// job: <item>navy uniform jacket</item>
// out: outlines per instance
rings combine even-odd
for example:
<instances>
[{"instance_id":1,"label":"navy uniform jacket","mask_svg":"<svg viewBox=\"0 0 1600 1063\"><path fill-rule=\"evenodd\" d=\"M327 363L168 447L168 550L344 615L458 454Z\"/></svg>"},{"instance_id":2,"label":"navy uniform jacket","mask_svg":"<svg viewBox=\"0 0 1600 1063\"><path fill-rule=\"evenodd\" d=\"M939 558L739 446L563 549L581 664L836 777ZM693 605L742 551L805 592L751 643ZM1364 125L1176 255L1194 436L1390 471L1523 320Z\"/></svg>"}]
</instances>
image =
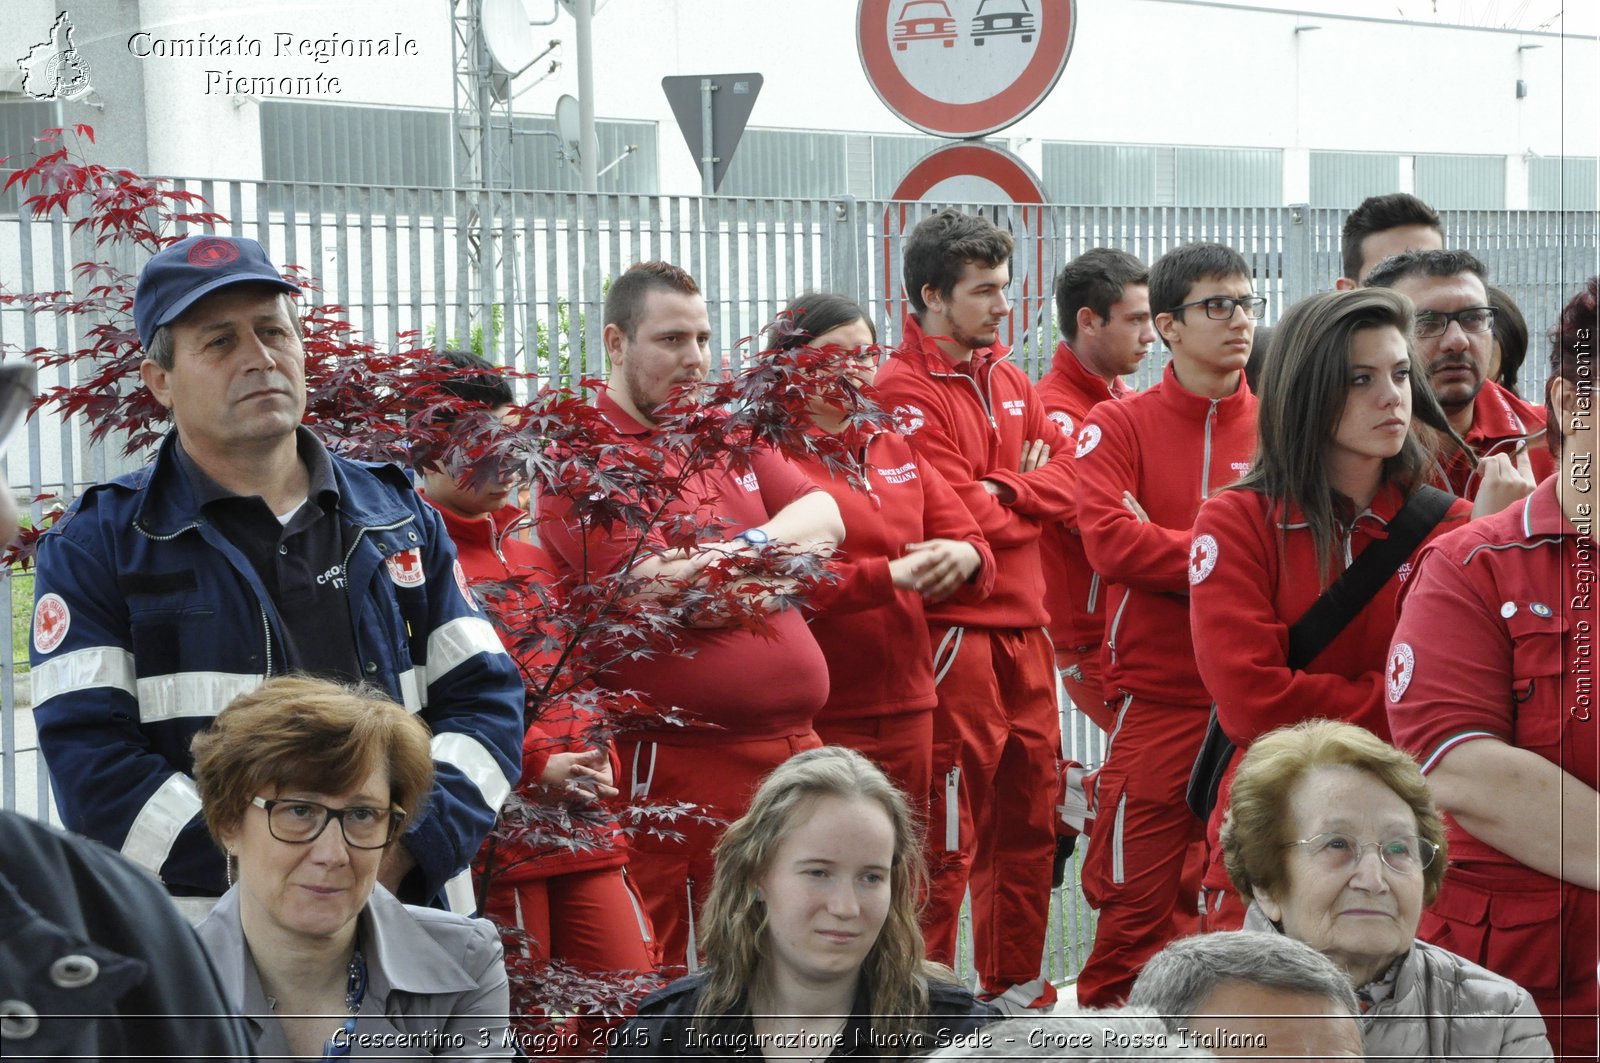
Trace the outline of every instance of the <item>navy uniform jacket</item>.
<instances>
[{"instance_id":1,"label":"navy uniform jacket","mask_svg":"<svg viewBox=\"0 0 1600 1063\"><path fill-rule=\"evenodd\" d=\"M157 874L174 892L219 895L225 890L223 857L206 832L191 772L190 742L231 699L285 670L281 620L249 560L202 515L173 454L170 434L149 467L89 489L39 541L31 654L35 720L63 819L69 828L105 843ZM409 825L403 842L418 862L427 897L435 897L471 860L520 771L524 687L498 636L468 592L444 525L397 467L332 457L351 614L364 679L422 717L432 730L437 782L424 812ZM452 908L470 908L470 895L452 887Z\"/></svg>"}]
</instances>

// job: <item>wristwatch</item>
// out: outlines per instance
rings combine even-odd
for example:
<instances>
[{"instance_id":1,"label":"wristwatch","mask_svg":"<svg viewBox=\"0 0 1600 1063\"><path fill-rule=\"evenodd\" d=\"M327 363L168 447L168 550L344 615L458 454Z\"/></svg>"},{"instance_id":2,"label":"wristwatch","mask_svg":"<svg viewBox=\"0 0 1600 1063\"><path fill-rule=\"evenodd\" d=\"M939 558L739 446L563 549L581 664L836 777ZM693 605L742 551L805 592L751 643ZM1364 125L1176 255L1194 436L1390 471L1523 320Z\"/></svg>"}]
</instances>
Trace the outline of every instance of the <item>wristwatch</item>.
<instances>
[{"instance_id":1,"label":"wristwatch","mask_svg":"<svg viewBox=\"0 0 1600 1063\"><path fill-rule=\"evenodd\" d=\"M736 534L734 538L741 540L749 544L759 552L763 548L770 543L770 535L760 527L750 527Z\"/></svg>"}]
</instances>

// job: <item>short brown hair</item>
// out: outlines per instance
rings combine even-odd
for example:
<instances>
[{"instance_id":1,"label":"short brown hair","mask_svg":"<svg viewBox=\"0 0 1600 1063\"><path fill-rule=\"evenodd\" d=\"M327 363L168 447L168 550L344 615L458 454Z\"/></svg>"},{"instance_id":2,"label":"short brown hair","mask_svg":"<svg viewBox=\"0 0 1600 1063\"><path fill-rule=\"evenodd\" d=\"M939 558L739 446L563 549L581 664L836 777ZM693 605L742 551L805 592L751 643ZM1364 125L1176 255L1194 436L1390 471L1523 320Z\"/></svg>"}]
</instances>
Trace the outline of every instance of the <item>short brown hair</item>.
<instances>
[{"instance_id":1,"label":"short brown hair","mask_svg":"<svg viewBox=\"0 0 1600 1063\"><path fill-rule=\"evenodd\" d=\"M387 768L392 803L404 809L413 823L432 788L433 770L429 730L422 721L375 689L292 675L268 680L255 690L235 698L193 742L194 774L208 830L217 841L241 823L254 796L270 788L303 787L315 793L336 794L355 788L373 769Z\"/></svg>"},{"instance_id":2,"label":"short brown hair","mask_svg":"<svg viewBox=\"0 0 1600 1063\"><path fill-rule=\"evenodd\" d=\"M1286 880L1284 847L1296 840L1288 835L1294 828L1285 813L1293 790L1312 770L1325 767L1347 767L1366 772L1388 787L1410 807L1417 821L1419 837L1434 844L1439 851L1424 872L1424 905L1431 904L1438 894L1447 865L1446 831L1415 759L1361 727L1335 720L1313 719L1266 734L1253 743L1240 764L1232 786L1229 809L1221 834L1226 869L1234 885L1246 899L1280 890Z\"/></svg>"},{"instance_id":3,"label":"short brown hair","mask_svg":"<svg viewBox=\"0 0 1600 1063\"><path fill-rule=\"evenodd\" d=\"M982 215L967 215L951 207L920 221L907 239L903 255L903 285L913 309L919 314L926 310L922 289L931 285L945 299L949 300L970 261L988 268L996 268L1009 262L1014 250L1014 237Z\"/></svg>"},{"instance_id":4,"label":"short brown hair","mask_svg":"<svg viewBox=\"0 0 1600 1063\"><path fill-rule=\"evenodd\" d=\"M631 341L634 336L645 303L651 291L666 291L690 296L700 294L701 290L692 276L680 267L659 259L635 264L608 286L603 308L603 325L616 325Z\"/></svg>"}]
</instances>

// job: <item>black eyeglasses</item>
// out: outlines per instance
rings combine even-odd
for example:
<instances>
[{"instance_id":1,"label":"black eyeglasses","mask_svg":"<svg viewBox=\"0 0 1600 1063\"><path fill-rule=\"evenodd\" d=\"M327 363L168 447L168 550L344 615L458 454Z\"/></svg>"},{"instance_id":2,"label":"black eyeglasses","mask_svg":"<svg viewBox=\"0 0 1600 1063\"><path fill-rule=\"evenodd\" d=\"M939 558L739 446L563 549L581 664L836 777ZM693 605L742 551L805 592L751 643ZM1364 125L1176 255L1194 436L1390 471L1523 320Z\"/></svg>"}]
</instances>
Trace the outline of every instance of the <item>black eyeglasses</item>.
<instances>
[{"instance_id":1,"label":"black eyeglasses","mask_svg":"<svg viewBox=\"0 0 1600 1063\"><path fill-rule=\"evenodd\" d=\"M1170 308L1169 313L1175 313L1193 307L1203 307L1208 318L1215 320L1228 320L1232 318L1235 308L1241 308L1247 318L1257 319L1262 315L1267 303L1266 297L1255 296L1239 298L1224 297L1218 296L1183 304Z\"/></svg>"},{"instance_id":2,"label":"black eyeglasses","mask_svg":"<svg viewBox=\"0 0 1600 1063\"><path fill-rule=\"evenodd\" d=\"M386 809L358 806L334 808L312 801L297 799L266 799L256 796L251 803L267 812L269 831L276 840L291 844L309 844L319 838L330 821L338 819L346 843L354 849L382 849L389 845L407 813L399 807Z\"/></svg>"},{"instance_id":3,"label":"black eyeglasses","mask_svg":"<svg viewBox=\"0 0 1600 1063\"><path fill-rule=\"evenodd\" d=\"M1432 338L1444 335L1452 321L1459 324L1463 332L1471 334L1488 332L1493 326L1495 313L1493 308L1488 306L1477 306L1450 312L1424 311L1416 315L1414 333L1416 338Z\"/></svg>"}]
</instances>

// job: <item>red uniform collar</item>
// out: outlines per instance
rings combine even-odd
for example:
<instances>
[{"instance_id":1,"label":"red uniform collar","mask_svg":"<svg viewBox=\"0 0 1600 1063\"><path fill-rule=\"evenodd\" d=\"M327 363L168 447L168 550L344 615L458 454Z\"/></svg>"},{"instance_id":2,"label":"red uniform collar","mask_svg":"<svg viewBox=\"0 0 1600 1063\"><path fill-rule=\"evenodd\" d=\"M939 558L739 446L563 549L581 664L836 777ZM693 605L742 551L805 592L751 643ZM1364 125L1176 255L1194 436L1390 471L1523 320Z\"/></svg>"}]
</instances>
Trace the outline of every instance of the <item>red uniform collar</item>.
<instances>
[{"instance_id":1,"label":"red uniform collar","mask_svg":"<svg viewBox=\"0 0 1600 1063\"><path fill-rule=\"evenodd\" d=\"M1482 444L1527 437L1542 428L1536 409L1494 381L1486 381L1474 400L1473 419L1464 439L1474 451L1483 454Z\"/></svg>"},{"instance_id":2,"label":"red uniform collar","mask_svg":"<svg viewBox=\"0 0 1600 1063\"><path fill-rule=\"evenodd\" d=\"M1060 341L1052 358L1052 371L1061 374L1075 390L1096 401L1107 399L1121 399L1134 392L1119 376L1110 385L1102 378L1087 369L1066 341Z\"/></svg>"},{"instance_id":3,"label":"red uniform collar","mask_svg":"<svg viewBox=\"0 0 1600 1063\"><path fill-rule=\"evenodd\" d=\"M954 375L975 376L983 367L1009 357L1011 352L1009 348L997 341L994 345L975 350L969 363L955 363L944 353L933 339L928 336L913 313L908 312L903 322L901 352L920 354L928 371L935 375L950 376Z\"/></svg>"},{"instance_id":4,"label":"red uniform collar","mask_svg":"<svg viewBox=\"0 0 1600 1063\"><path fill-rule=\"evenodd\" d=\"M1532 493L1519 503L1520 509L1517 514L1517 525L1526 540L1555 536L1578 535L1578 531L1567 519L1561 508L1556 488L1557 473L1548 477L1536 487Z\"/></svg>"},{"instance_id":5,"label":"red uniform collar","mask_svg":"<svg viewBox=\"0 0 1600 1063\"><path fill-rule=\"evenodd\" d=\"M1250 404L1252 396L1245 375L1240 372L1238 388L1231 395L1215 400L1204 397L1187 390L1177 379L1173 365L1169 362L1163 373L1159 394L1164 404L1188 416L1201 418L1205 417L1215 403L1219 414L1228 415L1239 411Z\"/></svg>"},{"instance_id":6,"label":"red uniform collar","mask_svg":"<svg viewBox=\"0 0 1600 1063\"><path fill-rule=\"evenodd\" d=\"M452 540L458 544L469 542L491 545L495 544L527 517L526 511L510 503L480 519L467 519L441 506L423 492L422 496L440 515Z\"/></svg>"}]
</instances>

